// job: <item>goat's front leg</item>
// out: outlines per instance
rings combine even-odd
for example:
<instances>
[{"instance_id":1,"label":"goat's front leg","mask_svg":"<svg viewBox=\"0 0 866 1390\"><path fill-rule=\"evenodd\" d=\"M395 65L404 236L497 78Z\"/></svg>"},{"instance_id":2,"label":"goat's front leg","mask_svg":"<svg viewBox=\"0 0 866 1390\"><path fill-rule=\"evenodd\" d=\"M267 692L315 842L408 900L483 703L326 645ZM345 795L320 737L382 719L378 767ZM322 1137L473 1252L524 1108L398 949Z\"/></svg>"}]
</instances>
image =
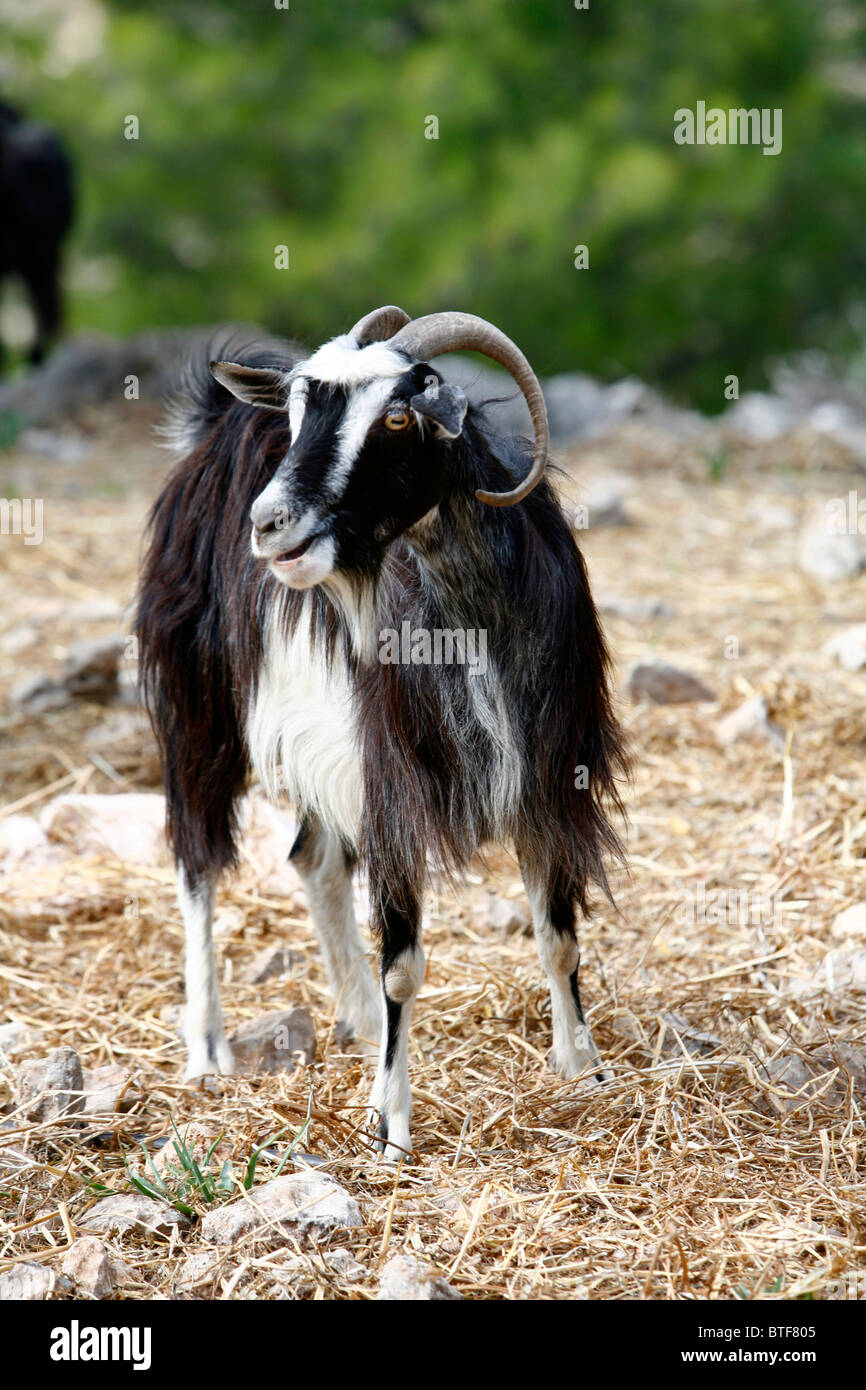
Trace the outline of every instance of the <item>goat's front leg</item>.
<instances>
[{"instance_id":1,"label":"goat's front leg","mask_svg":"<svg viewBox=\"0 0 866 1390\"><path fill-rule=\"evenodd\" d=\"M185 928L185 970L186 1006L183 1029L188 1054L185 1078L190 1079L207 1074L232 1074L235 1068L231 1049L226 1038L217 982L212 936L216 879L216 874L191 875L179 864L177 880L178 898Z\"/></svg>"},{"instance_id":2,"label":"goat's front leg","mask_svg":"<svg viewBox=\"0 0 866 1390\"><path fill-rule=\"evenodd\" d=\"M570 1080L588 1072L598 1082L607 1081L611 1075L602 1068L600 1055L585 1019L581 1003L578 976L580 956L575 924L577 887L568 871L554 867L539 866L521 857L521 868L533 915L534 933L540 960L549 981L552 1011L553 1041L551 1064L554 1070Z\"/></svg>"},{"instance_id":3,"label":"goat's front leg","mask_svg":"<svg viewBox=\"0 0 866 1390\"><path fill-rule=\"evenodd\" d=\"M383 1010L382 1037L376 1076L371 1097L370 1125L378 1125L378 1146L389 1161L411 1157L410 1121L412 1108L408 1066L408 1040L412 1009L425 972L425 960L420 940L420 889L408 908L399 908L382 896L375 883L371 883L374 906L375 922L381 945L380 978Z\"/></svg>"}]
</instances>

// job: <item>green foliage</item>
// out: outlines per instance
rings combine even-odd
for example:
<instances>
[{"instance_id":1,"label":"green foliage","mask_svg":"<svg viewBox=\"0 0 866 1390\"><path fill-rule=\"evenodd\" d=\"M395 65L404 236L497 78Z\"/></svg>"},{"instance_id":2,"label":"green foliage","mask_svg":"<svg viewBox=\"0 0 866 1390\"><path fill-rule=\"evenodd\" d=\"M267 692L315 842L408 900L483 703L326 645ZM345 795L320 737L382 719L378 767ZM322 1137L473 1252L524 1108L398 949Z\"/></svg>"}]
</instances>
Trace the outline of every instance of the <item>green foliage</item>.
<instances>
[{"instance_id":1,"label":"green foliage","mask_svg":"<svg viewBox=\"0 0 866 1390\"><path fill-rule=\"evenodd\" d=\"M459 306L495 319L519 341L541 373L577 367L610 376L632 371L713 409L723 408L723 376L736 371L744 390L758 385L768 357L821 345L865 361L861 274L866 233L866 128L861 118L866 19L849 0L622 0L577 11L570 2L519 4L512 0L370 0L352 7L329 0L291 0L291 8L200 0L70 0L63 12L80 19L79 47L47 5L15 21L5 95L63 130L78 162L82 194L70 273L72 324L128 333L144 325L245 320L317 343L380 301L402 302L412 314ZM721 107L782 108L784 148L776 158L753 146L679 146L673 141L674 111L701 101ZM289 246L290 269L274 269L274 247ZM124 140L124 117L139 118L140 139ZM573 268L577 244L589 246L589 270ZM439 139L425 139L425 119L438 117Z\"/></svg>"},{"instance_id":2,"label":"green foliage","mask_svg":"<svg viewBox=\"0 0 866 1390\"><path fill-rule=\"evenodd\" d=\"M231 1161L226 1159L217 1171L212 1165L213 1157L223 1135L219 1135L212 1143L201 1161L196 1159L193 1145L189 1144L189 1126L182 1137L172 1118L171 1125L174 1135L172 1145L177 1161L167 1161L162 1174L158 1171L144 1143L141 1144L147 1170L146 1175L131 1168L126 1159L127 1176L133 1187L144 1195L167 1203L187 1216L195 1215L191 1202L209 1205L227 1200L241 1185L246 1192L252 1189L259 1157L285 1134L285 1126L252 1152L241 1179L235 1175ZM271 1177L279 1176L293 1153L309 1130L310 1120L309 1116L291 1142Z\"/></svg>"}]
</instances>

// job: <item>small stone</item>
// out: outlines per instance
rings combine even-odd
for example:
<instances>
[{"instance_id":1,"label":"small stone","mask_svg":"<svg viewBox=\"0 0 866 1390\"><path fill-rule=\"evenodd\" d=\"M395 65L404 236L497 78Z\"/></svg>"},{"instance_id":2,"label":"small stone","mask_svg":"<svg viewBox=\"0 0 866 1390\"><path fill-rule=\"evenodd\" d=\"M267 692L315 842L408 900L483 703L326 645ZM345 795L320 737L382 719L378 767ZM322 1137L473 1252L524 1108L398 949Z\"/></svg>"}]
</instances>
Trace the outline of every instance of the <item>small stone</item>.
<instances>
[{"instance_id":1,"label":"small stone","mask_svg":"<svg viewBox=\"0 0 866 1390\"><path fill-rule=\"evenodd\" d=\"M31 1026L18 1021L11 1021L0 1025L0 1054L9 1059L19 1056L31 1047L40 1041L42 1035L38 1030Z\"/></svg>"},{"instance_id":2,"label":"small stone","mask_svg":"<svg viewBox=\"0 0 866 1390\"><path fill-rule=\"evenodd\" d=\"M72 1280L78 1292L94 1299L105 1299L113 1293L117 1282L115 1263L103 1244L95 1236L85 1236L76 1240L68 1249L61 1266L63 1274Z\"/></svg>"},{"instance_id":3,"label":"small stone","mask_svg":"<svg viewBox=\"0 0 866 1390\"><path fill-rule=\"evenodd\" d=\"M823 655L836 660L846 669L854 672L866 667L866 624L855 624L839 631L823 646Z\"/></svg>"},{"instance_id":4,"label":"small stone","mask_svg":"<svg viewBox=\"0 0 866 1390\"><path fill-rule=\"evenodd\" d=\"M637 662L632 668L626 682L626 692L633 701L645 701L661 705L694 702L711 702L716 700L715 694L696 677L661 660Z\"/></svg>"},{"instance_id":5,"label":"small stone","mask_svg":"<svg viewBox=\"0 0 866 1390\"><path fill-rule=\"evenodd\" d=\"M666 1028L666 1034L661 1050L667 1055L683 1055L679 1040L691 1056L702 1056L712 1054L722 1047L722 1042L718 1037L695 1027L682 1015L668 1012L661 1016Z\"/></svg>"},{"instance_id":6,"label":"small stone","mask_svg":"<svg viewBox=\"0 0 866 1390\"><path fill-rule=\"evenodd\" d=\"M57 1275L54 1269L35 1262L23 1261L12 1265L4 1274L0 1275L0 1301L42 1301L50 1298L53 1294L71 1292L73 1287L65 1277Z\"/></svg>"},{"instance_id":7,"label":"small stone","mask_svg":"<svg viewBox=\"0 0 866 1390\"><path fill-rule=\"evenodd\" d=\"M531 915L525 904L518 899L512 900L488 894L487 903L479 909L478 915L482 924L491 926L507 936L522 934L531 930L532 922Z\"/></svg>"},{"instance_id":8,"label":"small stone","mask_svg":"<svg viewBox=\"0 0 866 1390\"><path fill-rule=\"evenodd\" d=\"M217 1245L231 1245L248 1232L267 1226L284 1234L300 1230L327 1232L335 1229L361 1227L363 1222L357 1203L336 1181L327 1175L300 1172L275 1178L238 1200L210 1212L202 1219L201 1232L205 1240Z\"/></svg>"},{"instance_id":9,"label":"small stone","mask_svg":"<svg viewBox=\"0 0 866 1390\"><path fill-rule=\"evenodd\" d=\"M271 979L291 974L306 960L303 954L282 946L270 946L259 952L245 972L245 978L248 984L261 984Z\"/></svg>"},{"instance_id":10,"label":"small stone","mask_svg":"<svg viewBox=\"0 0 866 1390\"><path fill-rule=\"evenodd\" d=\"M863 561L863 554L857 535L831 529L825 508L818 506L807 520L801 533L798 560L799 567L803 572L824 583L837 583L856 576L860 571Z\"/></svg>"},{"instance_id":11,"label":"small stone","mask_svg":"<svg viewBox=\"0 0 866 1390\"><path fill-rule=\"evenodd\" d=\"M382 1272L377 1301L461 1300L463 1296L430 1266L420 1259L405 1255L397 1255L388 1261Z\"/></svg>"},{"instance_id":12,"label":"small stone","mask_svg":"<svg viewBox=\"0 0 866 1390\"><path fill-rule=\"evenodd\" d=\"M165 801L161 795L150 793L120 793L114 794L68 794L52 799L41 813L40 824L50 839L64 843L78 855L110 855L125 862L151 864L164 859L166 854L164 833Z\"/></svg>"},{"instance_id":13,"label":"small stone","mask_svg":"<svg viewBox=\"0 0 866 1390\"><path fill-rule=\"evenodd\" d=\"M213 1284L223 1271L224 1258L210 1250L194 1252L188 1256L178 1270L175 1280L176 1288L182 1292L191 1292Z\"/></svg>"},{"instance_id":14,"label":"small stone","mask_svg":"<svg viewBox=\"0 0 866 1390\"><path fill-rule=\"evenodd\" d=\"M307 1008L299 1007L291 1010L278 1010L241 1025L231 1036L229 1040L238 1070L254 1073L259 1072L273 1073L283 1070L293 1070L296 1064L295 1054L300 1052L308 1065L314 1061L316 1053L315 1025Z\"/></svg>"},{"instance_id":15,"label":"small stone","mask_svg":"<svg viewBox=\"0 0 866 1390\"><path fill-rule=\"evenodd\" d=\"M344 1281L350 1283L361 1281L367 1277L367 1273L363 1265L355 1259L345 1247L337 1247L331 1250L323 1252L321 1257L324 1263L330 1267L334 1274Z\"/></svg>"},{"instance_id":16,"label":"small stone","mask_svg":"<svg viewBox=\"0 0 866 1390\"><path fill-rule=\"evenodd\" d=\"M244 926L244 916L238 909L231 907L220 910L215 916L212 927L213 938L226 938L242 931Z\"/></svg>"},{"instance_id":17,"label":"small stone","mask_svg":"<svg viewBox=\"0 0 866 1390\"><path fill-rule=\"evenodd\" d=\"M37 628L29 624L20 624L5 632L0 640L0 651L9 656L15 655L28 647L36 644L39 640L39 633Z\"/></svg>"},{"instance_id":18,"label":"small stone","mask_svg":"<svg viewBox=\"0 0 866 1390\"><path fill-rule=\"evenodd\" d=\"M765 698L759 695L750 699L722 719L716 726L716 735L721 744L728 746L742 739L756 736L767 739L777 746L784 746L785 736L784 731L771 720Z\"/></svg>"},{"instance_id":19,"label":"small stone","mask_svg":"<svg viewBox=\"0 0 866 1390\"><path fill-rule=\"evenodd\" d=\"M866 949L839 949L830 951L826 954L817 974L818 984L832 992L866 989Z\"/></svg>"},{"instance_id":20,"label":"small stone","mask_svg":"<svg viewBox=\"0 0 866 1390\"><path fill-rule=\"evenodd\" d=\"M598 605L601 612L623 618L630 622L637 624L645 621L670 619L675 616L675 608L669 602L656 598L646 598L608 597L601 600Z\"/></svg>"},{"instance_id":21,"label":"small stone","mask_svg":"<svg viewBox=\"0 0 866 1390\"><path fill-rule=\"evenodd\" d=\"M612 475L607 475L593 480L584 487L581 497L582 504L586 506L588 513L589 528L609 527L629 525L630 521L625 505L623 480Z\"/></svg>"},{"instance_id":22,"label":"small stone","mask_svg":"<svg viewBox=\"0 0 866 1390\"><path fill-rule=\"evenodd\" d=\"M783 1106L785 1111L789 1113L808 1100L813 1099L818 1088L815 1083L815 1073L799 1055L782 1053L766 1064L766 1072L771 1085L785 1094L774 1097L779 1106Z\"/></svg>"},{"instance_id":23,"label":"small stone","mask_svg":"<svg viewBox=\"0 0 866 1390\"><path fill-rule=\"evenodd\" d=\"M132 1230L150 1235L168 1236L173 1228L184 1229L189 1223L187 1217L167 1204L138 1193L123 1193L102 1198L80 1218L79 1223L84 1229L106 1235L121 1235Z\"/></svg>"},{"instance_id":24,"label":"small stone","mask_svg":"<svg viewBox=\"0 0 866 1390\"><path fill-rule=\"evenodd\" d=\"M114 635L108 638L82 640L71 646L61 669L60 680L69 697L76 700L87 700L94 703L107 704L114 700L118 691L118 668L124 645L123 635Z\"/></svg>"},{"instance_id":25,"label":"small stone","mask_svg":"<svg viewBox=\"0 0 866 1390\"><path fill-rule=\"evenodd\" d=\"M128 1111L139 1097L139 1093L131 1086L126 1089L130 1074L121 1066L114 1063L102 1067L84 1070L84 1112L89 1115L105 1115Z\"/></svg>"},{"instance_id":26,"label":"small stone","mask_svg":"<svg viewBox=\"0 0 866 1390\"><path fill-rule=\"evenodd\" d=\"M59 848L51 843L36 817L23 814L14 814L0 822L0 870L7 873L20 868L35 869L62 862L63 856Z\"/></svg>"},{"instance_id":27,"label":"small stone","mask_svg":"<svg viewBox=\"0 0 866 1390\"><path fill-rule=\"evenodd\" d=\"M831 928L831 934L836 938L866 937L866 902L852 904L836 916Z\"/></svg>"},{"instance_id":28,"label":"small stone","mask_svg":"<svg viewBox=\"0 0 866 1390\"><path fill-rule=\"evenodd\" d=\"M45 1058L22 1063L16 1073L16 1102L28 1119L37 1123L53 1120L68 1114L80 1112L83 1108L83 1078L80 1060L76 1052L67 1045L54 1050Z\"/></svg>"}]
</instances>

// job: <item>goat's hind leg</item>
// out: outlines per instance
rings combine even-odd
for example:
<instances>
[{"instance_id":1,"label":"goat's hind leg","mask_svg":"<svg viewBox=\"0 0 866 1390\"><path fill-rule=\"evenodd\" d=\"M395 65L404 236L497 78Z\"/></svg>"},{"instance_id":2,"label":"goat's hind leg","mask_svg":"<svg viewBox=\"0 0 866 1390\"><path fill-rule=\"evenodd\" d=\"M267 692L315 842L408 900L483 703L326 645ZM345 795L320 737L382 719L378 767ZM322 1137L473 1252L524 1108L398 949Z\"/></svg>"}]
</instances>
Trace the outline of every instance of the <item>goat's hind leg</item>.
<instances>
[{"instance_id":1,"label":"goat's hind leg","mask_svg":"<svg viewBox=\"0 0 866 1390\"><path fill-rule=\"evenodd\" d=\"M577 885L567 871L555 867L539 869L529 865L521 858L522 874L532 910L534 933L540 959L549 982L552 1010L553 1042L551 1061L553 1070L570 1079L587 1073L599 1083L608 1080L611 1074L603 1069L599 1053L583 1013L578 980L580 956L575 923L577 895Z\"/></svg>"},{"instance_id":2,"label":"goat's hind leg","mask_svg":"<svg viewBox=\"0 0 866 1390\"><path fill-rule=\"evenodd\" d=\"M215 871L192 873L179 864L177 879L178 898L185 928L185 970L186 1006L184 1017L184 1034L188 1054L185 1078L189 1079L212 1073L227 1075L235 1072L233 1056L226 1036L217 982L212 933L216 881L218 876Z\"/></svg>"},{"instance_id":3,"label":"goat's hind leg","mask_svg":"<svg viewBox=\"0 0 866 1390\"><path fill-rule=\"evenodd\" d=\"M306 815L303 820L289 858L301 878L307 895L309 910L321 949L341 1031L359 1041L375 1044L379 1037L381 1013L379 998L368 962L365 944L355 918L352 884L353 858L346 850L339 837L326 829L315 815Z\"/></svg>"}]
</instances>

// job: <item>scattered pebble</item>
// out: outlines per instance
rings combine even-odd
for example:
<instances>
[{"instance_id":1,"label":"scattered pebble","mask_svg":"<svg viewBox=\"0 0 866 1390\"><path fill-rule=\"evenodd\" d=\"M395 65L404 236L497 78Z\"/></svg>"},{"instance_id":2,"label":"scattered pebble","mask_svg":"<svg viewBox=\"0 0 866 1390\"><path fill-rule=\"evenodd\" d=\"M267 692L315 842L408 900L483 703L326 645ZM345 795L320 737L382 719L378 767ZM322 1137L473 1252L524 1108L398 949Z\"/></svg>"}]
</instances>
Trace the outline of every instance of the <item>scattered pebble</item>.
<instances>
[{"instance_id":1,"label":"scattered pebble","mask_svg":"<svg viewBox=\"0 0 866 1390\"><path fill-rule=\"evenodd\" d=\"M261 984L273 978L283 977L294 973L305 961L305 956L301 953L284 946L269 946L259 952L245 972L245 980L250 984Z\"/></svg>"},{"instance_id":2,"label":"scattered pebble","mask_svg":"<svg viewBox=\"0 0 866 1390\"><path fill-rule=\"evenodd\" d=\"M832 659L838 660L845 669L854 672L866 667L866 624L856 624L845 628L834 634L824 646L823 654Z\"/></svg>"},{"instance_id":3,"label":"scattered pebble","mask_svg":"<svg viewBox=\"0 0 866 1390\"><path fill-rule=\"evenodd\" d=\"M238 1070L252 1073L259 1072L273 1073L285 1070L293 1070L296 1064L296 1055L299 1051L308 1065L314 1061L316 1053L315 1025L311 1014L305 1007L274 1011L239 1026L229 1039Z\"/></svg>"},{"instance_id":4,"label":"scattered pebble","mask_svg":"<svg viewBox=\"0 0 866 1390\"><path fill-rule=\"evenodd\" d=\"M462 1300L462 1295L429 1265L420 1259L405 1255L397 1255L389 1260L383 1269L377 1299L383 1301Z\"/></svg>"},{"instance_id":5,"label":"scattered pebble","mask_svg":"<svg viewBox=\"0 0 866 1390\"><path fill-rule=\"evenodd\" d=\"M275 1178L236 1201L207 1213L201 1224L201 1232L205 1240L217 1245L231 1245L248 1232L266 1226L273 1227L285 1234L303 1230L327 1232L335 1229L361 1227L363 1222L357 1203L334 1179L326 1175L301 1172Z\"/></svg>"},{"instance_id":6,"label":"scattered pebble","mask_svg":"<svg viewBox=\"0 0 866 1390\"><path fill-rule=\"evenodd\" d=\"M720 720L716 727L716 735L721 744L728 746L742 739L756 736L767 739L778 747L784 747L785 739L784 729L771 720L765 698L761 695L756 695Z\"/></svg>"},{"instance_id":7,"label":"scattered pebble","mask_svg":"<svg viewBox=\"0 0 866 1390\"><path fill-rule=\"evenodd\" d=\"M123 1193L102 1198L79 1218L78 1224L84 1229L106 1235L121 1235L132 1230L140 1234L168 1236L173 1228L184 1229L189 1223L189 1218L165 1203L138 1193Z\"/></svg>"},{"instance_id":8,"label":"scattered pebble","mask_svg":"<svg viewBox=\"0 0 866 1390\"><path fill-rule=\"evenodd\" d=\"M36 1123L54 1120L68 1114L80 1112L83 1108L83 1079L80 1059L72 1047L62 1046L49 1053L47 1057L21 1063L16 1074L16 1103L27 1118Z\"/></svg>"},{"instance_id":9,"label":"scattered pebble","mask_svg":"<svg viewBox=\"0 0 866 1390\"><path fill-rule=\"evenodd\" d=\"M661 660L638 661L632 668L626 682L626 692L633 701L643 701L662 705L680 703L715 701L717 697L707 686L696 677Z\"/></svg>"},{"instance_id":10,"label":"scattered pebble","mask_svg":"<svg viewBox=\"0 0 866 1390\"><path fill-rule=\"evenodd\" d=\"M79 1294L95 1299L103 1299L110 1296L120 1282L127 1282L134 1276L128 1266L117 1257L112 1255L96 1236L82 1236L70 1246L63 1259L61 1267L62 1273L71 1280Z\"/></svg>"},{"instance_id":11,"label":"scattered pebble","mask_svg":"<svg viewBox=\"0 0 866 1390\"><path fill-rule=\"evenodd\" d=\"M833 923L831 929L832 935L837 938L866 937L866 902L853 904L838 914Z\"/></svg>"}]
</instances>

